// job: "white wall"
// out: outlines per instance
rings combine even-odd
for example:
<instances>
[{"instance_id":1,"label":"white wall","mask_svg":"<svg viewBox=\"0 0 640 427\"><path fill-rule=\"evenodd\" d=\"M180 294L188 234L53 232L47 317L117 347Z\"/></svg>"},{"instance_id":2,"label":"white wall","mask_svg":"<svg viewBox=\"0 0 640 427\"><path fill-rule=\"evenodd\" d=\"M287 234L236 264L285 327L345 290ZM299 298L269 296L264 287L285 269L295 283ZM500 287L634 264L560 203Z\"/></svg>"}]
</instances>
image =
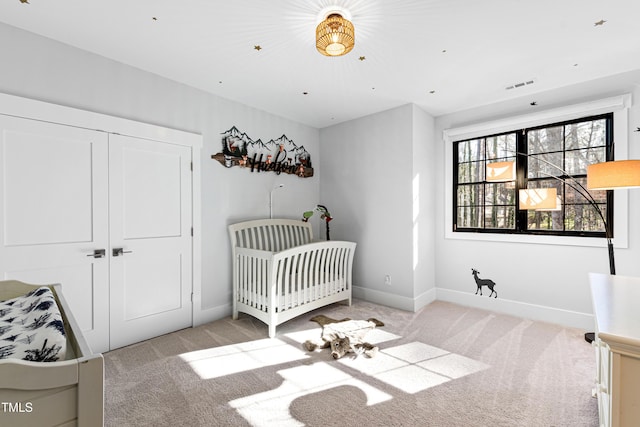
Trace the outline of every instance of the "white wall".
<instances>
[{"instance_id":1,"label":"white wall","mask_svg":"<svg viewBox=\"0 0 640 427\"><path fill-rule=\"evenodd\" d=\"M438 298L498 311L581 327L592 328L592 305L587 277L589 272L608 273L608 257L605 247L589 247L480 241L445 238L445 209L438 209L435 222L439 228L436 234L436 278ZM529 104L532 97L528 97L436 118L436 156L443 161L437 162L436 205L445 206L445 192L453 191L446 186L445 150L453 149L443 141L443 130L505 118L533 112ZM640 99L640 93L634 84L618 84L614 78L536 95L537 110L575 104L632 91L634 100ZM616 248L617 275L640 276L640 227L637 220L640 207L640 190L615 190L629 192L629 219L628 248ZM628 136L629 158L640 158L640 133L634 131L640 124L637 100L629 110L628 128L620 130ZM474 295L476 286L471 274L471 268L479 269L481 278L490 278L497 283L498 299L481 298Z\"/></svg>"},{"instance_id":2,"label":"white wall","mask_svg":"<svg viewBox=\"0 0 640 427\"><path fill-rule=\"evenodd\" d=\"M320 130L322 176L320 194L321 202L327 205L335 218L331 223L331 238L337 240L350 240L358 243L354 263L354 294L359 297L413 311L420 302L418 297L433 288L435 274L433 264L433 222L430 190L433 184L433 157L428 155L433 133L433 120L424 112L413 105L406 105ZM419 223L417 247L420 255L414 270L413 252L414 211L413 180L417 174L420 184L419 213L414 222ZM391 280L390 286L385 284L387 274Z\"/></svg>"},{"instance_id":3,"label":"white wall","mask_svg":"<svg viewBox=\"0 0 640 427\"><path fill-rule=\"evenodd\" d=\"M3 54L0 87L1 92L202 134L204 142L201 164L202 214L202 285L201 304L198 316L201 321L223 317L230 313L231 289L229 240L226 228L228 224L239 220L269 217L269 192L276 184L283 183L285 187L274 192L274 217L301 218L302 212L319 204L319 130L221 98L140 70L0 23L0 50ZM310 154L317 173L311 178L300 178L292 175L271 173L254 173L236 168L226 169L210 156L221 151L220 134L234 125L255 139L260 138L265 141L285 134L298 145L304 145Z\"/></svg>"},{"instance_id":4,"label":"white wall","mask_svg":"<svg viewBox=\"0 0 640 427\"><path fill-rule=\"evenodd\" d=\"M419 108L413 105L413 145L412 208L413 236L412 241L413 249L412 262L414 287L413 292L415 300L414 309L416 310L432 301L436 298L435 291L435 275L436 271L435 256L435 225L437 205L434 198L436 181L435 166L438 159L433 155L435 148L434 127L435 119Z\"/></svg>"}]
</instances>

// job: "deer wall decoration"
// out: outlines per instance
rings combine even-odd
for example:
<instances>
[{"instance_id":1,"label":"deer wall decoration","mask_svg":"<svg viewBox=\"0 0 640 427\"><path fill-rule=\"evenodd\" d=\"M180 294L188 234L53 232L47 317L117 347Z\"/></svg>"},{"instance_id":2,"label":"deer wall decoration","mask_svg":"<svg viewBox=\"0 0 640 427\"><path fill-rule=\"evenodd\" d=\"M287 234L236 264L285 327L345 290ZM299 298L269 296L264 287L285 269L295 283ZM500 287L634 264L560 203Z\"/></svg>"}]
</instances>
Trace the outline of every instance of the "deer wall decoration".
<instances>
[{"instance_id":1,"label":"deer wall decoration","mask_svg":"<svg viewBox=\"0 0 640 427\"><path fill-rule=\"evenodd\" d=\"M477 287L476 294L480 293L482 296L482 286L487 286L491 291L490 297L495 294L494 298L497 298L497 291L493 288L497 285L492 280L488 279L482 279L478 277L479 271L473 268L472 269L472 274L476 283Z\"/></svg>"}]
</instances>

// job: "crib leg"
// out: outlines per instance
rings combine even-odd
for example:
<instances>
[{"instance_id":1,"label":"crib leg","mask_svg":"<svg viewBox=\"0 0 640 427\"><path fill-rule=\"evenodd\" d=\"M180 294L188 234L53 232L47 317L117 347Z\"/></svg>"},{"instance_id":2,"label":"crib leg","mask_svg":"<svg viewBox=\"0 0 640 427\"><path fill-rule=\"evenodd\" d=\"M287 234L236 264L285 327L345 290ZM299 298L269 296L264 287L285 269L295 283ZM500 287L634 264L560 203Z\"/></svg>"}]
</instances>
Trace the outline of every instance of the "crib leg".
<instances>
[{"instance_id":1,"label":"crib leg","mask_svg":"<svg viewBox=\"0 0 640 427\"><path fill-rule=\"evenodd\" d=\"M268 327L268 332L269 338L274 338L276 334L276 327L274 324L270 324Z\"/></svg>"}]
</instances>

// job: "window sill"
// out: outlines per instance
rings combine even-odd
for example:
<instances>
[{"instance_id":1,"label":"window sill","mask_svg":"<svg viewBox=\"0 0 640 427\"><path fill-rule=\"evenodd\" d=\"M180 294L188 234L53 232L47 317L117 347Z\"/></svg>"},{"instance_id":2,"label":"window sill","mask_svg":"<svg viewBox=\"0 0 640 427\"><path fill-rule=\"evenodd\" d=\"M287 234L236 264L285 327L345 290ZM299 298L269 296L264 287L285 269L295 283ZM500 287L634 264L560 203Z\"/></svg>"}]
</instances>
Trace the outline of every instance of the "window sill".
<instances>
[{"instance_id":1,"label":"window sill","mask_svg":"<svg viewBox=\"0 0 640 427\"><path fill-rule=\"evenodd\" d=\"M566 246L595 247L599 247L606 248L606 238L588 237L568 236L546 235L507 234L484 232L457 232L449 231L445 233L445 239L475 241L515 243L553 245ZM621 239L612 239L615 248L627 248L627 238Z\"/></svg>"}]
</instances>

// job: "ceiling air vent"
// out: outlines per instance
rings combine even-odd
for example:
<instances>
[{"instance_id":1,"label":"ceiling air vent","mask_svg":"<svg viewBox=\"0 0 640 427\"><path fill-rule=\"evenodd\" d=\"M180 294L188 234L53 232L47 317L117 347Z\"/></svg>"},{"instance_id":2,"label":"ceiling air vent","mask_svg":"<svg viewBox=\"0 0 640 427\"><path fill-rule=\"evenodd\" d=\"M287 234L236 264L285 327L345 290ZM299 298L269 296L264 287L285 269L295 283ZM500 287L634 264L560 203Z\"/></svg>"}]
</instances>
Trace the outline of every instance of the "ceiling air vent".
<instances>
[{"instance_id":1,"label":"ceiling air vent","mask_svg":"<svg viewBox=\"0 0 640 427\"><path fill-rule=\"evenodd\" d=\"M520 88L523 87L530 85L534 83L534 80L533 79L523 82L521 82L508 86L504 89L509 90Z\"/></svg>"}]
</instances>

